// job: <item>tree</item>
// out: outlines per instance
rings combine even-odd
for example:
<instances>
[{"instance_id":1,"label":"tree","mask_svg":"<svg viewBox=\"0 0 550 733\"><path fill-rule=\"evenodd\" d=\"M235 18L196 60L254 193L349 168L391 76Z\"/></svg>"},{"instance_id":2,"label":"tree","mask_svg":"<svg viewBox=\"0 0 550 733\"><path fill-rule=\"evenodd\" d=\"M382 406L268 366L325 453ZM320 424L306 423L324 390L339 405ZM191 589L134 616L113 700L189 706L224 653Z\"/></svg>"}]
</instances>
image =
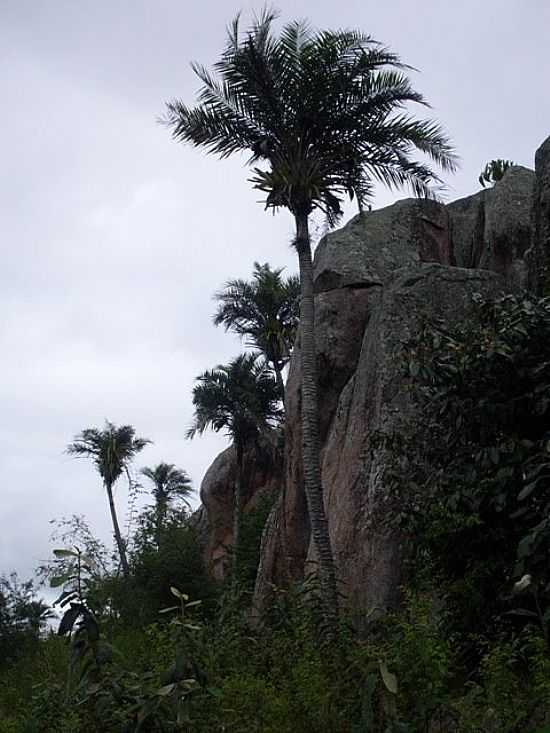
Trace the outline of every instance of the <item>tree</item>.
<instances>
[{"instance_id":1,"label":"tree","mask_svg":"<svg viewBox=\"0 0 550 733\"><path fill-rule=\"evenodd\" d=\"M163 527L171 504L177 500L183 502L189 508L189 499L193 493L190 478L186 472L177 468L173 465L162 462L153 468L147 467L142 468L140 473L151 481L153 485L152 492L155 502L155 518L157 547L159 546Z\"/></svg>"},{"instance_id":2,"label":"tree","mask_svg":"<svg viewBox=\"0 0 550 733\"><path fill-rule=\"evenodd\" d=\"M198 377L193 392L194 420L186 436L193 438L197 433L202 434L208 427L217 432L223 429L231 439L236 453L236 476L234 489L233 542L233 579L237 577L242 494L243 466L245 448L257 441L263 432L274 426L281 414L278 389L274 379L262 364L257 363L256 358L253 354L242 354L226 365L220 365L210 371L206 371Z\"/></svg>"},{"instance_id":3,"label":"tree","mask_svg":"<svg viewBox=\"0 0 550 733\"><path fill-rule=\"evenodd\" d=\"M286 279L282 277L283 268L273 269L266 263L262 265L255 261L251 282L240 279L227 281L223 290L216 292L214 297L219 303L214 319L215 325L224 325L226 331L231 330L246 340L246 345L259 350L273 368L280 392L284 400L284 385L281 372L289 359L294 342L299 318L299 303L300 285L298 277L292 276Z\"/></svg>"},{"instance_id":4,"label":"tree","mask_svg":"<svg viewBox=\"0 0 550 733\"><path fill-rule=\"evenodd\" d=\"M494 183L501 180L508 169L516 164L512 160L495 159L488 162L478 178L480 184L485 188L486 184L494 185Z\"/></svg>"},{"instance_id":5,"label":"tree","mask_svg":"<svg viewBox=\"0 0 550 733\"><path fill-rule=\"evenodd\" d=\"M107 420L104 429L89 428L82 431L67 448L67 453L76 456L88 456L92 458L95 466L101 477L107 494L115 538L120 558L122 570L125 577L129 577L129 569L124 542L119 527L113 496L113 486L125 472L131 485L129 467L134 457L151 441L143 438L136 438L134 426L126 425L118 427Z\"/></svg>"},{"instance_id":6,"label":"tree","mask_svg":"<svg viewBox=\"0 0 550 733\"><path fill-rule=\"evenodd\" d=\"M298 254L301 289L300 320L301 390L304 480L311 527L318 558L325 617L333 629L338 607L335 571L321 484L312 261L309 222L313 211L322 211L331 226L342 216L341 202L345 196L358 201L360 211L373 193L374 180L395 188L408 183L415 195L430 196L441 182L428 163L413 160L416 151L446 170L455 170L457 160L447 137L439 125L431 120L417 120L403 110L409 101L427 106L423 97L413 89L398 56L359 31L313 31L303 22L288 23L276 37L272 29L274 14L266 11L243 37L240 33L238 16L229 30L227 44L213 74L199 64L192 66L202 82L198 106L190 108L177 99L167 104L165 121L177 141L188 142L222 158L248 150L253 167L252 185L266 194L265 208L288 210L294 218L296 231L294 246Z\"/></svg>"},{"instance_id":7,"label":"tree","mask_svg":"<svg viewBox=\"0 0 550 733\"><path fill-rule=\"evenodd\" d=\"M0 576L0 665L17 656L30 644L34 644L39 638L40 634L48 620L54 615L49 605L43 600L38 598L32 581L21 582L16 573L11 573L8 577Z\"/></svg>"},{"instance_id":8,"label":"tree","mask_svg":"<svg viewBox=\"0 0 550 733\"><path fill-rule=\"evenodd\" d=\"M550 301L522 293L491 300L475 299L469 318L452 327L428 322L408 346L409 371L417 386L413 393L418 406L413 426L405 423L401 432L406 438L406 460L401 456L394 461L399 468L394 482L399 494L399 516L406 521L405 529L417 547L418 563L425 566L428 557L439 578L449 581L448 589L442 586L442 592L457 610L458 621L477 633L482 623L488 626L509 607L514 583L529 575L530 604L516 620L539 624L550 644L550 380Z\"/></svg>"}]
</instances>

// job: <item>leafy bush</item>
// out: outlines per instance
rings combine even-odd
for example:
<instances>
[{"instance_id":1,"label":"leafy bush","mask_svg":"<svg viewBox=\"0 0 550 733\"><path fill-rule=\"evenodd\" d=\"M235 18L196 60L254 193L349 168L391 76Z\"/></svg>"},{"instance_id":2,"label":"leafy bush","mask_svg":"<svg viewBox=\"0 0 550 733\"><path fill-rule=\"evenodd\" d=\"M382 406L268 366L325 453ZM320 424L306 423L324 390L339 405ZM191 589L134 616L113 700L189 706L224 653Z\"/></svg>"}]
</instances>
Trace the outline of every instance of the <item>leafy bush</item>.
<instances>
[{"instance_id":1,"label":"leafy bush","mask_svg":"<svg viewBox=\"0 0 550 733\"><path fill-rule=\"evenodd\" d=\"M399 446L401 458L396 486L400 495L399 522L415 540L417 566L432 564L447 582L446 588L457 605L456 619L471 632L487 632L506 613L510 625L521 626L527 621L537 624L547 640L550 602L550 328L550 300L509 296L494 302L476 302L470 319L451 333L440 324L426 324L420 338L408 346L409 370L426 424L414 434L430 436L426 441L413 437ZM513 585L523 578L530 590L521 597L520 609Z\"/></svg>"}]
</instances>

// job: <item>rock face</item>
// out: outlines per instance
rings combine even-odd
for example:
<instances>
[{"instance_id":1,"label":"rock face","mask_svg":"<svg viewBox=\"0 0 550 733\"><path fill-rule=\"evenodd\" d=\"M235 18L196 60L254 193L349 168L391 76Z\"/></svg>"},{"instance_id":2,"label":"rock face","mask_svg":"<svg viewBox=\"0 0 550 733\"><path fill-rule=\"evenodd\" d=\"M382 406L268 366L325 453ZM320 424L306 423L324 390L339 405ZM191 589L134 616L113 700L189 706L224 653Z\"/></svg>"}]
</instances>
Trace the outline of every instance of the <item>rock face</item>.
<instances>
[{"instance_id":1,"label":"rock face","mask_svg":"<svg viewBox=\"0 0 550 733\"><path fill-rule=\"evenodd\" d=\"M525 254L532 244L532 226L531 222L535 176L532 170L517 166L509 170L502 180L494 187L448 205L447 210L449 215L454 264L460 267L489 269L502 275L511 286L526 287L528 275Z\"/></svg>"},{"instance_id":2,"label":"rock face","mask_svg":"<svg viewBox=\"0 0 550 733\"><path fill-rule=\"evenodd\" d=\"M532 264L531 271L535 271L539 276L537 281L536 277L530 281L531 288L542 292L543 282L548 288L550 248L550 136L536 152L535 161L536 176L532 217L533 241L530 254Z\"/></svg>"},{"instance_id":3,"label":"rock face","mask_svg":"<svg viewBox=\"0 0 550 733\"><path fill-rule=\"evenodd\" d=\"M230 564L228 551L232 544L233 532L233 490L236 474L236 456L233 448L229 447L219 454L206 472L200 487L200 494L202 506L197 513L197 525L203 540L205 561L213 578L223 580ZM249 449L245 454L243 484L243 512L250 511L261 496L270 493L276 494L280 491L282 480L282 460L274 444Z\"/></svg>"},{"instance_id":4,"label":"rock face","mask_svg":"<svg viewBox=\"0 0 550 733\"><path fill-rule=\"evenodd\" d=\"M316 339L319 377L321 457L324 498L341 590L354 610L383 609L397 602L401 575L402 538L384 522L390 500L384 479L391 459L372 439L377 433L390 434L404 415L414 418L414 407L406 388L407 381L399 357L401 346L417 331L421 317L438 317L451 324L468 317L473 294L493 296L537 282L534 259L526 254L542 245L533 239L533 221L548 248L550 193L550 142L540 155L544 174L537 173L537 187L543 181L537 213L532 213L535 173L524 168L513 167L495 187L446 206L429 201L405 200L384 209L358 215L342 229L325 237L316 250L314 265L316 296ZM302 577L315 562L303 489L300 413L300 360L299 337L290 365L286 396L285 477L284 488L265 528L255 594L256 608L266 607L271 587Z\"/></svg>"}]
</instances>

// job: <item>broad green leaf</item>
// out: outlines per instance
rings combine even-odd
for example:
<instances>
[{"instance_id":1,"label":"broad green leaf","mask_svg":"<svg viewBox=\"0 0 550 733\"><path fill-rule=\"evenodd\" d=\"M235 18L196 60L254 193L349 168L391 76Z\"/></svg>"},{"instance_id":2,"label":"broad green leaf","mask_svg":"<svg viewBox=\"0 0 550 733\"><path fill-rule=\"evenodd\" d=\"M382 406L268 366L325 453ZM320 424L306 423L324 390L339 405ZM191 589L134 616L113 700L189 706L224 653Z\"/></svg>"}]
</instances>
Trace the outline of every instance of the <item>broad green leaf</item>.
<instances>
[{"instance_id":1,"label":"broad green leaf","mask_svg":"<svg viewBox=\"0 0 550 733\"><path fill-rule=\"evenodd\" d=\"M379 666L382 679L387 690L393 694L397 694L398 690L398 683L397 678L394 674L390 672L385 662L379 661Z\"/></svg>"},{"instance_id":2,"label":"broad green leaf","mask_svg":"<svg viewBox=\"0 0 550 733\"><path fill-rule=\"evenodd\" d=\"M58 558L71 557L78 558L78 554L74 551L66 549L54 549L53 554Z\"/></svg>"},{"instance_id":3,"label":"broad green leaf","mask_svg":"<svg viewBox=\"0 0 550 733\"><path fill-rule=\"evenodd\" d=\"M156 694L162 697L170 695L174 690L176 688L176 684L175 683L171 683L171 684L166 685L157 690Z\"/></svg>"},{"instance_id":4,"label":"broad green leaf","mask_svg":"<svg viewBox=\"0 0 550 733\"><path fill-rule=\"evenodd\" d=\"M72 632L75 622L84 610L82 604L73 604L65 613L61 621L58 631L58 635L62 636Z\"/></svg>"},{"instance_id":5,"label":"broad green leaf","mask_svg":"<svg viewBox=\"0 0 550 733\"><path fill-rule=\"evenodd\" d=\"M512 616L518 616L531 618L539 620L538 614L532 611L525 609L517 608L519 609L514 609L507 612L503 615Z\"/></svg>"},{"instance_id":6,"label":"broad green leaf","mask_svg":"<svg viewBox=\"0 0 550 733\"><path fill-rule=\"evenodd\" d=\"M71 573L67 573L60 576L55 576L50 579L50 587L54 588L62 585L71 580L77 577Z\"/></svg>"},{"instance_id":7,"label":"broad green leaf","mask_svg":"<svg viewBox=\"0 0 550 733\"><path fill-rule=\"evenodd\" d=\"M53 603L54 607L56 605L63 607L68 604L72 600L77 600L77 593L74 591L63 591L61 594Z\"/></svg>"}]
</instances>

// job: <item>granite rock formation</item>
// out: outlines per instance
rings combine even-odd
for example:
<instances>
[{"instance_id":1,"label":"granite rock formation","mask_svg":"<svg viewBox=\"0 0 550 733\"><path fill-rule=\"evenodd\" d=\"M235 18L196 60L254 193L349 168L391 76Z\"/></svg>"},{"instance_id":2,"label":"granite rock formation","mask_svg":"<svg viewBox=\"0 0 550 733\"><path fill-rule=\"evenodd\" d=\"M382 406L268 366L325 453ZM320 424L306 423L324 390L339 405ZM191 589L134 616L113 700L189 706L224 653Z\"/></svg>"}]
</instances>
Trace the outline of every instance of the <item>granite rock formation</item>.
<instances>
[{"instance_id":1,"label":"granite rock formation","mask_svg":"<svg viewBox=\"0 0 550 733\"><path fill-rule=\"evenodd\" d=\"M448 204L407 199L385 208L356 216L344 228L326 235L315 252L316 329L320 400L320 426L324 496L341 590L357 612L394 605L398 600L402 569L403 538L384 523L390 499L384 479L390 457L372 442L376 434L391 433L403 416L414 420L414 407L406 388L406 378L398 355L402 345L417 331L421 318L439 317L451 324L468 317L473 294L491 296L524 288L540 293L546 259L550 248L550 137L536 153L536 172L513 166L501 181L492 188ZM286 389L286 423L284 469L282 458L265 462L250 451L247 457L245 512L263 492L278 492L278 498L264 530L255 596L256 607L260 610L268 602L273 584L282 585L302 577L315 563L302 481L300 408L300 361L298 337ZM218 456L206 474L201 487L202 509L201 526L205 527L205 553L214 577L223 578L227 564L227 549L231 543L234 454L230 448Z\"/></svg>"},{"instance_id":2,"label":"granite rock formation","mask_svg":"<svg viewBox=\"0 0 550 733\"><path fill-rule=\"evenodd\" d=\"M229 550L232 544L233 532L233 488L236 475L236 455L233 447L228 447L217 456L205 474L200 487L201 507L195 514L197 527L201 537L205 561L212 577L217 580L223 580L229 570L230 564ZM262 496L279 493L282 482L282 456L276 445L276 435L273 440L262 445L250 447L245 453L243 483L243 512L250 511Z\"/></svg>"},{"instance_id":3,"label":"granite rock formation","mask_svg":"<svg viewBox=\"0 0 550 733\"><path fill-rule=\"evenodd\" d=\"M358 612L389 607L398 601L402 569L403 538L384 521L390 499L384 478L391 458L371 440L377 434L390 434L404 416L413 419L415 407L406 388L407 380L398 355L402 345L418 330L420 319L437 317L451 324L468 317L474 294L490 297L523 288L538 289L550 228L550 139L537 154L537 172L515 166L492 188L447 205L410 199L354 218L344 228L323 238L315 254L316 319L320 398L323 490L340 587L350 606ZM300 411L300 360L298 339L287 384L286 473L284 488L265 528L255 596L256 608L261 611L269 598L271 588L301 577L316 565L302 485Z\"/></svg>"}]
</instances>

